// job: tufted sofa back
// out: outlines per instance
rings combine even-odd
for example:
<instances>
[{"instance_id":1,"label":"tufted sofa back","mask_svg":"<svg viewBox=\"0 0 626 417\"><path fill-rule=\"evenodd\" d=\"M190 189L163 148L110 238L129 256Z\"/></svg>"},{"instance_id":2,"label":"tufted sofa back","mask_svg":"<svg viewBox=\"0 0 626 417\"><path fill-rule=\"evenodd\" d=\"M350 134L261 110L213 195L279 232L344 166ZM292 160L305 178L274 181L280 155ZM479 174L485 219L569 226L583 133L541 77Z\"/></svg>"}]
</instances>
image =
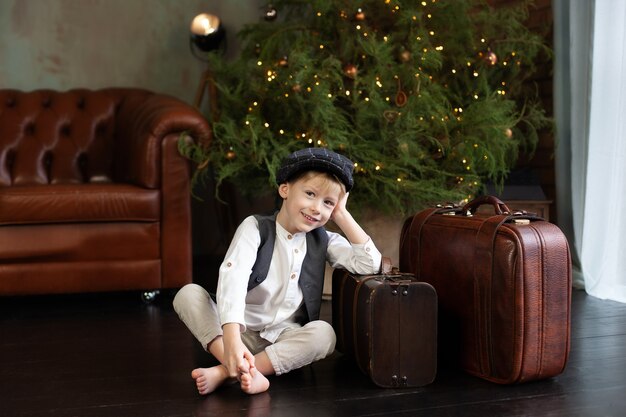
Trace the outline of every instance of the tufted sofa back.
<instances>
[{"instance_id":1,"label":"tufted sofa back","mask_svg":"<svg viewBox=\"0 0 626 417\"><path fill-rule=\"evenodd\" d=\"M22 186L55 184L97 183L118 182L121 174L116 168L116 155L124 153L128 144L124 143L125 138L117 133L127 131L120 128L120 124L131 124L133 120L121 120L118 114L123 113L125 119L133 118L132 111L123 107L140 108L142 102L154 93L142 90L117 88L94 91L79 89L63 92L44 90L25 92L14 90L0 90L0 186Z\"/></svg>"},{"instance_id":2,"label":"tufted sofa back","mask_svg":"<svg viewBox=\"0 0 626 417\"><path fill-rule=\"evenodd\" d=\"M212 136L208 122L197 109L172 96L133 88L110 88L98 90L75 89L68 91L39 90L26 92L0 88L0 295L15 295L178 288L192 280L190 162L178 150L181 135L185 134L189 141L209 144Z\"/></svg>"}]
</instances>

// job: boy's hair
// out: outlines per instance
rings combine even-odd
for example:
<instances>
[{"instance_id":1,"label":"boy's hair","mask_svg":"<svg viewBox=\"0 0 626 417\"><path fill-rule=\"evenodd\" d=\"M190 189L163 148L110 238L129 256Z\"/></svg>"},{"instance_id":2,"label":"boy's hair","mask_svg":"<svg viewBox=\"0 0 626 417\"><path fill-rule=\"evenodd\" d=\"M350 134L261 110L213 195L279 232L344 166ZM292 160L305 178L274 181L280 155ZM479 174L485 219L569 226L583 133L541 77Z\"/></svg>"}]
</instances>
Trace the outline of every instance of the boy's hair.
<instances>
[{"instance_id":1,"label":"boy's hair","mask_svg":"<svg viewBox=\"0 0 626 417\"><path fill-rule=\"evenodd\" d=\"M282 164L276 175L276 181L278 185L290 181L300 173L308 171L315 171L327 173L339 180L345 187L346 192L349 192L353 186L353 182L352 173L355 165L347 158L326 148L304 148L289 155Z\"/></svg>"},{"instance_id":2,"label":"boy's hair","mask_svg":"<svg viewBox=\"0 0 626 417\"><path fill-rule=\"evenodd\" d=\"M331 173L322 171L314 170L307 170L299 172L291 177L287 182L293 183L299 180L307 180L311 179L315 177L323 177L327 183L328 182L335 184L339 187L341 196L347 192L345 184L335 175Z\"/></svg>"}]
</instances>

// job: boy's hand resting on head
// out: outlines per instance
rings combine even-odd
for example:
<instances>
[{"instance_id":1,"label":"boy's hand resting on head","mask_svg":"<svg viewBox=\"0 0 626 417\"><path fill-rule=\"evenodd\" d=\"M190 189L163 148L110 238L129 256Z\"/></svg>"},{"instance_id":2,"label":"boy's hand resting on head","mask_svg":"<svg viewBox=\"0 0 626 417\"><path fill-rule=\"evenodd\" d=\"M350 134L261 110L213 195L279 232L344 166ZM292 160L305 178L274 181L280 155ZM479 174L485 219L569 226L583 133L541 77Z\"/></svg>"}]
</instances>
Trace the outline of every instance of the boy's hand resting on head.
<instances>
[{"instance_id":1,"label":"boy's hand resting on head","mask_svg":"<svg viewBox=\"0 0 626 417\"><path fill-rule=\"evenodd\" d=\"M369 237L348 211L346 206L349 195L349 193L345 193L338 201L331 215L331 219L342 231L347 239L353 244L365 244L369 239Z\"/></svg>"},{"instance_id":2,"label":"boy's hand resting on head","mask_svg":"<svg viewBox=\"0 0 626 417\"><path fill-rule=\"evenodd\" d=\"M347 213L347 207L346 209L347 201L349 196L349 192L347 192L339 199L331 215L331 220L335 221L336 217L340 217Z\"/></svg>"}]
</instances>

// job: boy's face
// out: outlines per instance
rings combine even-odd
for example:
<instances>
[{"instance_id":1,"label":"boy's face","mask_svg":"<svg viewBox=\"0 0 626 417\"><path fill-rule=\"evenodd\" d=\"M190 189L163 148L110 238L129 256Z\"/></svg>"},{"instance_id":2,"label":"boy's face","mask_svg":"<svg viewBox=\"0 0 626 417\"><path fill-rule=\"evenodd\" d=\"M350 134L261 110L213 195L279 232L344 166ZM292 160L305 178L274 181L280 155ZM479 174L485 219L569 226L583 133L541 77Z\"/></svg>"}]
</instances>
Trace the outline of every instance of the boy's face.
<instances>
[{"instance_id":1,"label":"boy's face","mask_svg":"<svg viewBox=\"0 0 626 417\"><path fill-rule=\"evenodd\" d=\"M324 175L320 174L311 176L305 176L293 182L284 183L279 186L279 194L284 200L278 218L279 223L290 233L307 232L325 225L331 217L334 210L342 194L341 186Z\"/></svg>"}]
</instances>

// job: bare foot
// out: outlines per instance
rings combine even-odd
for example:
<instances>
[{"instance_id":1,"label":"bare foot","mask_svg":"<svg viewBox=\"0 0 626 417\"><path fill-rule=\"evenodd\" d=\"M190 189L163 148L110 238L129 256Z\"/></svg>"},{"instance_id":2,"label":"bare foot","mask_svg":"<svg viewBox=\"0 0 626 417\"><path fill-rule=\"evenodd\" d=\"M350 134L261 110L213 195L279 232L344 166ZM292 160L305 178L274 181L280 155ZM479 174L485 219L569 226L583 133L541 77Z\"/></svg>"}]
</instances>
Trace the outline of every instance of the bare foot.
<instances>
[{"instance_id":1,"label":"bare foot","mask_svg":"<svg viewBox=\"0 0 626 417\"><path fill-rule=\"evenodd\" d=\"M240 379L240 384L242 391L248 394L256 394L261 393L267 391L270 385L269 380L260 372L256 369L252 368L251 372L241 374Z\"/></svg>"},{"instance_id":2,"label":"bare foot","mask_svg":"<svg viewBox=\"0 0 626 417\"><path fill-rule=\"evenodd\" d=\"M229 379L226 368L222 365L218 365L210 368L198 368L193 370L191 374L192 378L195 380L199 394L204 395L208 394L212 392Z\"/></svg>"}]
</instances>

